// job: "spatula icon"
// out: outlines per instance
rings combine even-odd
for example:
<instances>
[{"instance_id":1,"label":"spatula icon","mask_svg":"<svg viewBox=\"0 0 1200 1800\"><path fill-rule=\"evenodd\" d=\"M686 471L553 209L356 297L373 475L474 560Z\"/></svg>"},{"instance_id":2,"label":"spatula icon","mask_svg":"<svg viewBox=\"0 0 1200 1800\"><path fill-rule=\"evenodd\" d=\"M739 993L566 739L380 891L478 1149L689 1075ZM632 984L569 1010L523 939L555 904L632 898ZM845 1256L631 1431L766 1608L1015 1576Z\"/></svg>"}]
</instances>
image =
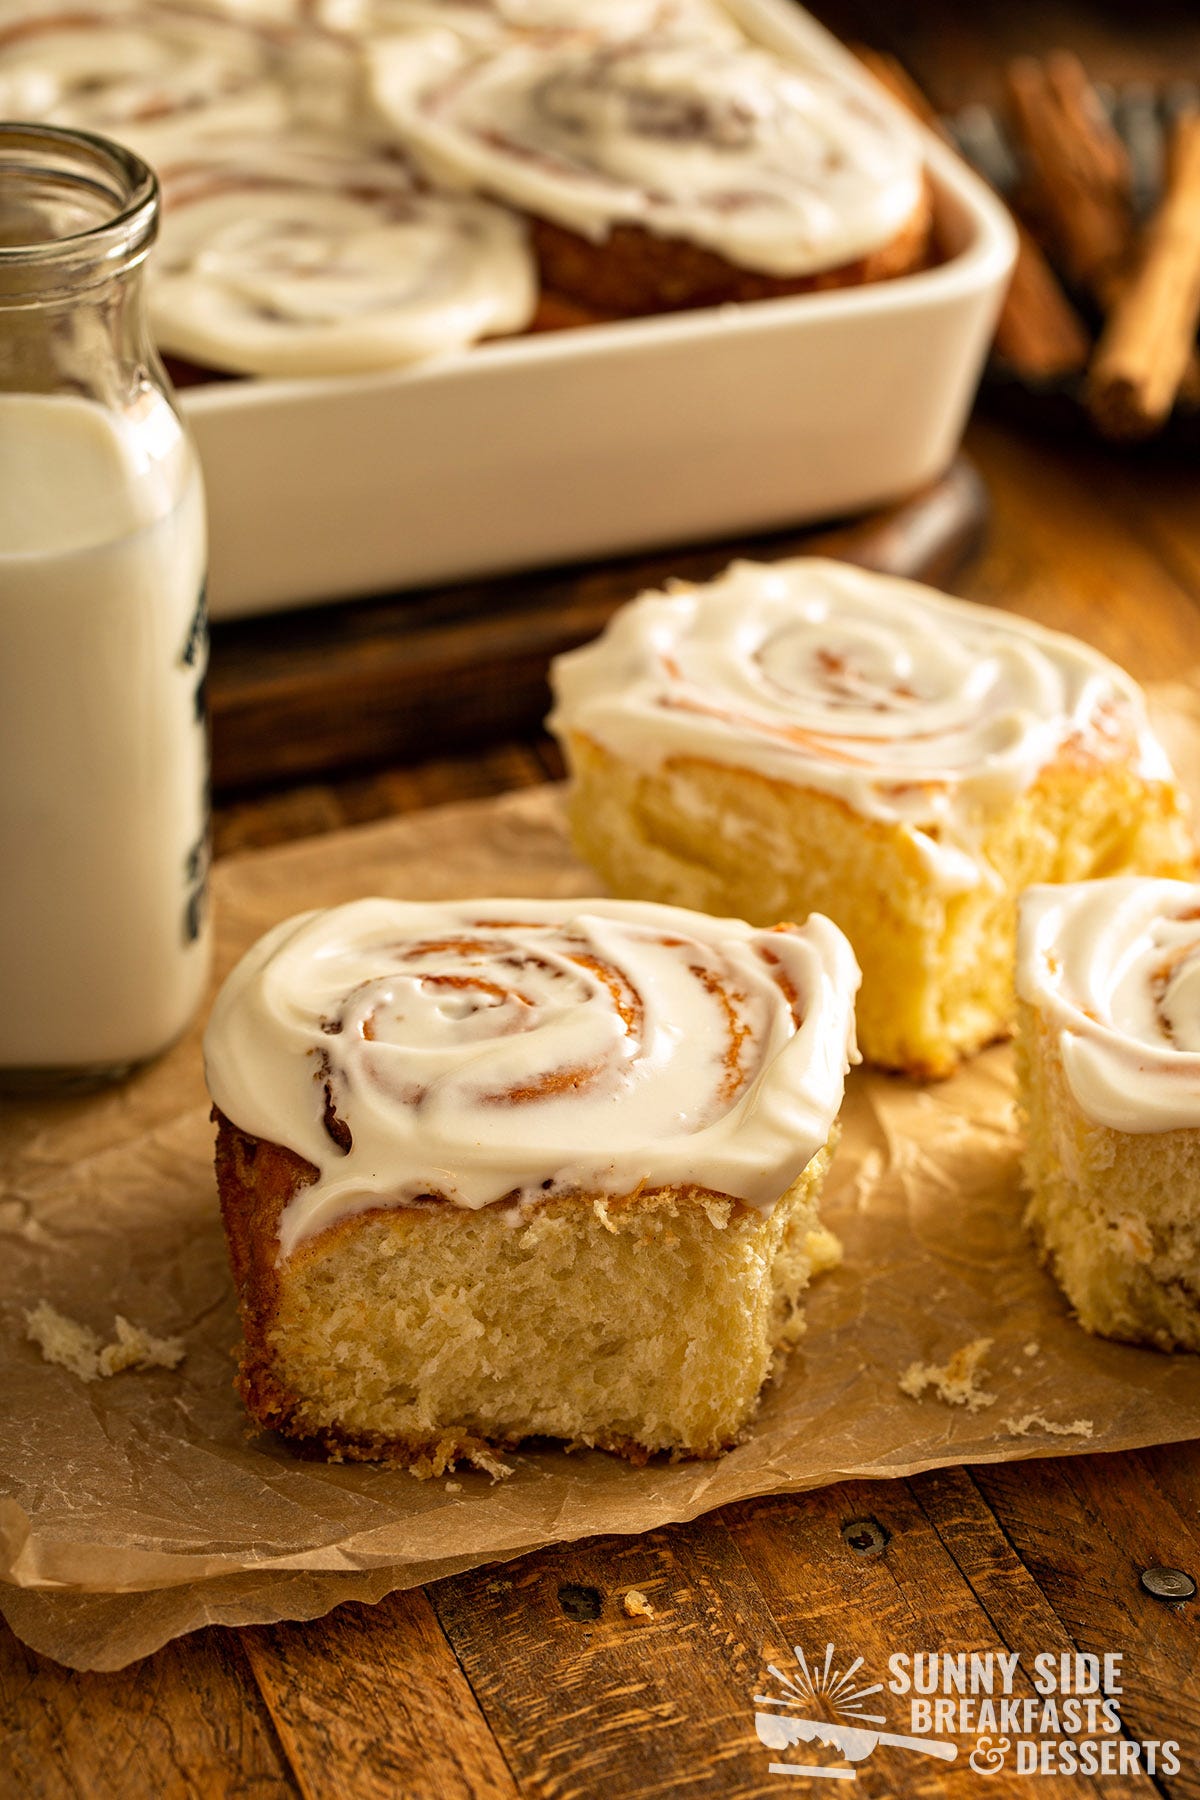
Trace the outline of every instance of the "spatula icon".
<instances>
[{"instance_id":1,"label":"spatula icon","mask_svg":"<svg viewBox=\"0 0 1200 1800\"><path fill-rule=\"evenodd\" d=\"M832 1722L817 1718L787 1714L756 1712L755 1721L758 1738L765 1747L774 1750L786 1750L800 1743L816 1742L837 1749L847 1761L855 1763L865 1760L879 1746L904 1749L949 1761L956 1759L957 1747L953 1742L923 1737L908 1736ZM773 1704L770 1696L755 1695L756 1704ZM788 1772L788 1765L771 1764L772 1772Z\"/></svg>"}]
</instances>

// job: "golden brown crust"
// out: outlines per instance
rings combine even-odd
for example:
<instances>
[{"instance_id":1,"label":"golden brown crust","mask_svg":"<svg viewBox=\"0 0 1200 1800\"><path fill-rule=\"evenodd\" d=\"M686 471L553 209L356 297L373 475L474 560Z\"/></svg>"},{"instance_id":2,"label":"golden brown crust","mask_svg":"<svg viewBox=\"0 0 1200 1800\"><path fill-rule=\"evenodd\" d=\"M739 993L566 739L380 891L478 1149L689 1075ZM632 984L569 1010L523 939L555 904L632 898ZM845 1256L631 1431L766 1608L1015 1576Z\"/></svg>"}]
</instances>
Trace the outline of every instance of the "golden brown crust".
<instances>
[{"instance_id":1,"label":"golden brown crust","mask_svg":"<svg viewBox=\"0 0 1200 1800\"><path fill-rule=\"evenodd\" d=\"M637 225L617 224L602 242L593 242L551 221L532 217L530 225L543 288L549 293L602 315L628 317L858 286L894 278L925 266L930 249L931 202L927 183L921 199L902 229L887 244L851 262L801 277L777 277L737 266L716 252L684 240L659 237Z\"/></svg>"},{"instance_id":2,"label":"golden brown crust","mask_svg":"<svg viewBox=\"0 0 1200 1800\"><path fill-rule=\"evenodd\" d=\"M295 1194L318 1177L314 1166L287 1148L243 1132L214 1106L212 1116L218 1126L215 1161L222 1216L244 1336L234 1385L256 1425L288 1437L301 1456L334 1461L375 1461L407 1466L422 1478L444 1474L462 1460L494 1473L502 1453L515 1447L524 1438L489 1438L467 1428L450 1427L429 1435L396 1438L348 1433L331 1424L314 1433L310 1422L302 1422L303 1400L279 1379L269 1337L280 1307L279 1226L283 1211ZM608 1213L629 1222L642 1214L660 1214L690 1207L729 1206L732 1218L750 1211L743 1203L694 1186L668 1190L643 1188L602 1201ZM453 1229L463 1211L438 1198L418 1206L370 1209L340 1220L293 1252L292 1263L329 1250L336 1240L381 1213L410 1215L418 1230L435 1214L442 1229ZM589 1446L609 1451L641 1466L652 1454L645 1446L625 1437L596 1437ZM555 1211L595 1203L596 1196L559 1195L537 1204L537 1210ZM676 1452L678 1456L709 1458L720 1454L732 1444Z\"/></svg>"}]
</instances>

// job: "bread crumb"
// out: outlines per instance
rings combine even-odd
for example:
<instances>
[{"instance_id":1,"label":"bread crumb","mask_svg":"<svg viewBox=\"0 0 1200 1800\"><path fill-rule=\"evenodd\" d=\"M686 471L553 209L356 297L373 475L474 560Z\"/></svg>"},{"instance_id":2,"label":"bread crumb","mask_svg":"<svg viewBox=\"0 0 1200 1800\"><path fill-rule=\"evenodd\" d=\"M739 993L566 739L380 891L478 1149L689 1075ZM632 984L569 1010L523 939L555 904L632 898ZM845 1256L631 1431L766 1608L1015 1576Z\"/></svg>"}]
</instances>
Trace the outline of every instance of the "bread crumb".
<instances>
[{"instance_id":1,"label":"bread crumb","mask_svg":"<svg viewBox=\"0 0 1200 1800\"><path fill-rule=\"evenodd\" d=\"M937 1398L948 1405L962 1405L973 1411L994 1404L998 1396L986 1392L977 1385L980 1363L994 1340L980 1337L959 1348L945 1365L912 1363L899 1378L899 1389L911 1398L919 1399L927 1388L933 1388Z\"/></svg>"},{"instance_id":2,"label":"bread crumb","mask_svg":"<svg viewBox=\"0 0 1200 1800\"><path fill-rule=\"evenodd\" d=\"M65 1367L84 1382L111 1376L129 1368L176 1368L187 1353L182 1339L158 1337L120 1315L115 1316L113 1341L105 1345L92 1328L57 1311L44 1299L26 1313L26 1336L37 1345L45 1361Z\"/></svg>"},{"instance_id":3,"label":"bread crumb","mask_svg":"<svg viewBox=\"0 0 1200 1800\"><path fill-rule=\"evenodd\" d=\"M655 1611L645 1595L637 1589L627 1591L623 1598L624 1611L631 1617L640 1617L651 1618L655 1616Z\"/></svg>"},{"instance_id":4,"label":"bread crumb","mask_svg":"<svg viewBox=\"0 0 1200 1800\"><path fill-rule=\"evenodd\" d=\"M470 1460L475 1467L488 1474L495 1483L509 1478L514 1472L513 1466L505 1463L491 1453L481 1449L473 1449L470 1453Z\"/></svg>"},{"instance_id":5,"label":"bread crumb","mask_svg":"<svg viewBox=\"0 0 1200 1800\"><path fill-rule=\"evenodd\" d=\"M451 1435L442 1440L430 1451L413 1456L405 1465L410 1476L421 1481L435 1479L454 1474L459 1461L490 1474L493 1483L505 1479L515 1471L493 1454L486 1445L476 1440L460 1441ZM458 1484L447 1483L447 1491L460 1491Z\"/></svg>"},{"instance_id":6,"label":"bread crumb","mask_svg":"<svg viewBox=\"0 0 1200 1800\"><path fill-rule=\"evenodd\" d=\"M455 1482L447 1481L444 1486L444 1492L447 1494L459 1494L462 1490L462 1484Z\"/></svg>"},{"instance_id":7,"label":"bread crumb","mask_svg":"<svg viewBox=\"0 0 1200 1800\"><path fill-rule=\"evenodd\" d=\"M818 1225L806 1234L806 1248L810 1262L812 1279L840 1265L843 1259L843 1246L833 1232L823 1225Z\"/></svg>"},{"instance_id":8,"label":"bread crumb","mask_svg":"<svg viewBox=\"0 0 1200 1800\"><path fill-rule=\"evenodd\" d=\"M605 1230L615 1235L619 1228L610 1215L608 1207L604 1199L598 1198L593 1201L593 1212Z\"/></svg>"},{"instance_id":9,"label":"bread crumb","mask_svg":"<svg viewBox=\"0 0 1200 1800\"><path fill-rule=\"evenodd\" d=\"M1093 1422L1088 1419L1077 1419L1066 1424L1049 1420L1039 1413L1028 1413L1018 1420L1006 1419L1002 1422L1009 1434L1015 1437L1023 1437L1035 1430L1040 1430L1052 1435L1091 1438L1094 1430Z\"/></svg>"},{"instance_id":10,"label":"bread crumb","mask_svg":"<svg viewBox=\"0 0 1200 1800\"><path fill-rule=\"evenodd\" d=\"M1023 1354L1028 1358L1035 1358L1041 1354L1041 1348L1040 1343L1036 1340L1032 1340L1023 1345Z\"/></svg>"}]
</instances>

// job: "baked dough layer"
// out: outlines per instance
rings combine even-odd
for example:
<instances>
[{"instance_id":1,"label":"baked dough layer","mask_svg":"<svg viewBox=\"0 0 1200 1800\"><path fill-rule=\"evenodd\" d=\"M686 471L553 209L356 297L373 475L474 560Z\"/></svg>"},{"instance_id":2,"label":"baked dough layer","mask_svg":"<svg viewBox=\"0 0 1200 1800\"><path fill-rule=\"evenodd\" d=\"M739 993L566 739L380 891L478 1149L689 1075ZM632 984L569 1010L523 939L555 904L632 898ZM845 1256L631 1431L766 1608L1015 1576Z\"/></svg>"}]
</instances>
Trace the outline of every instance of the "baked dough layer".
<instances>
[{"instance_id":1,"label":"baked dough layer","mask_svg":"<svg viewBox=\"0 0 1200 1800\"><path fill-rule=\"evenodd\" d=\"M1017 896L1026 886L1135 871L1168 875L1192 873L1195 851L1175 784L1147 779L1123 764L1067 750L980 831L979 857L992 876L964 891L948 891L931 880L921 853L902 824L863 816L840 797L698 757L673 756L655 770L627 762L579 731L564 733L574 783L570 806L573 835L580 852L618 896L647 898L758 923L822 912L848 935L864 975L856 1012L859 1046L866 1060L920 1077L946 1076L964 1058L1011 1030L1014 1015L1013 968Z\"/></svg>"},{"instance_id":2,"label":"baked dough layer","mask_svg":"<svg viewBox=\"0 0 1200 1800\"><path fill-rule=\"evenodd\" d=\"M475 1211L442 1203L377 1209L344 1219L280 1260L278 1234L283 1208L317 1172L294 1152L241 1132L218 1112L218 1185L245 1337L236 1384L254 1421L332 1459L387 1460L433 1475L463 1457L488 1468L498 1450L535 1435L611 1450L639 1462L656 1452L712 1458L743 1435L773 1363L802 1333L801 1296L812 1274L840 1259L837 1243L818 1223L817 1202L837 1131L773 1208L764 1212L700 1187L652 1188L615 1198L579 1192L520 1209L495 1204Z\"/></svg>"},{"instance_id":3,"label":"baked dough layer","mask_svg":"<svg viewBox=\"0 0 1200 1800\"><path fill-rule=\"evenodd\" d=\"M1024 1166L1030 1194L1026 1220L1082 1327L1093 1334L1168 1350L1200 1350L1200 1132L1190 1128L1131 1134L1091 1120L1079 1105L1063 1067L1060 1031L1034 1006L1022 1000L1016 1050L1020 1096L1028 1127Z\"/></svg>"}]
</instances>

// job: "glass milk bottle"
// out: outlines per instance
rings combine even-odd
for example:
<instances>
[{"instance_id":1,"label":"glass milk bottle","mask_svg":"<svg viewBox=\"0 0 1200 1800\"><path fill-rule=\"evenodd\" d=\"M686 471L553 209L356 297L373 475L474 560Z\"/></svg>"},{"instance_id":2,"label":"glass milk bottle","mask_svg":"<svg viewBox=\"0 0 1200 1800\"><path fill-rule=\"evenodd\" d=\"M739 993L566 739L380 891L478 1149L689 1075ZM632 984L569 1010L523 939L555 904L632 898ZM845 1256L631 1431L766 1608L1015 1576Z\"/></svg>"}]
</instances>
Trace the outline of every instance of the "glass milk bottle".
<instances>
[{"instance_id":1,"label":"glass milk bottle","mask_svg":"<svg viewBox=\"0 0 1200 1800\"><path fill-rule=\"evenodd\" d=\"M208 858L204 503L197 461L146 328L142 289L144 267L157 227L158 189L152 172L128 151L95 136L33 125L0 124L0 1078L6 1089L55 1088L116 1077L167 1047L187 1025L205 988L209 949L204 897Z\"/></svg>"}]
</instances>

